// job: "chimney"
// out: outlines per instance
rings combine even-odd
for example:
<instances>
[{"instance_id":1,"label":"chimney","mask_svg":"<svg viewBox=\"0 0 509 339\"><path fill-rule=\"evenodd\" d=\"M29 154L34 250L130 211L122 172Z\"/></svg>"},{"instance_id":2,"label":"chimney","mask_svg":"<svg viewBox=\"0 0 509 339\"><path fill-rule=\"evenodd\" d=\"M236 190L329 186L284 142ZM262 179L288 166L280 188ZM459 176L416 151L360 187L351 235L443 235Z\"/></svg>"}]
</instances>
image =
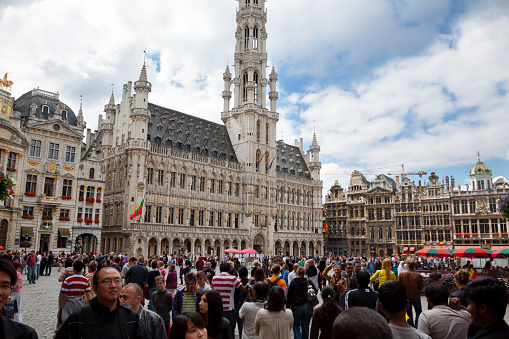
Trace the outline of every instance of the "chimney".
<instances>
[{"instance_id":1,"label":"chimney","mask_svg":"<svg viewBox=\"0 0 509 339\"><path fill-rule=\"evenodd\" d=\"M451 176L451 189L454 189L455 187L455 180L453 176Z\"/></svg>"}]
</instances>

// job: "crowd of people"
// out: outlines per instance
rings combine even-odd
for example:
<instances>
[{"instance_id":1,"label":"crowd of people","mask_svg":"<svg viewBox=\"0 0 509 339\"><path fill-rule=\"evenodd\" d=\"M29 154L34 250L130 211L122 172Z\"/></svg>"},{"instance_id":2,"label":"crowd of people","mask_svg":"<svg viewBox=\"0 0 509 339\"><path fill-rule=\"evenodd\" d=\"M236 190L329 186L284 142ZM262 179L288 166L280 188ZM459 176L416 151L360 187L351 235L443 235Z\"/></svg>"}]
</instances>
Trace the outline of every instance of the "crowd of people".
<instances>
[{"instance_id":1,"label":"crowd of people","mask_svg":"<svg viewBox=\"0 0 509 339\"><path fill-rule=\"evenodd\" d=\"M501 281L491 277L472 279L469 273L470 263L461 268L452 260L433 260L426 258L379 258L375 259L338 257L330 258L263 257L248 263L238 258L164 255L147 258L115 254L68 254L36 253L1 253L0 272L1 309L0 338L37 338L37 333L23 323L21 289L24 273L29 284L34 284L42 274L51 275L51 266L57 266L59 275L55 282L60 286L55 338L162 338L183 339L200 338L233 339L238 332L238 338L294 338L298 339L365 338L509 338L509 327L504 320L508 299L507 289ZM441 272L453 272L457 291L450 293L448 286L443 284ZM426 286L419 269L430 270ZM428 309L423 310L420 297L424 289Z\"/></svg>"}]
</instances>

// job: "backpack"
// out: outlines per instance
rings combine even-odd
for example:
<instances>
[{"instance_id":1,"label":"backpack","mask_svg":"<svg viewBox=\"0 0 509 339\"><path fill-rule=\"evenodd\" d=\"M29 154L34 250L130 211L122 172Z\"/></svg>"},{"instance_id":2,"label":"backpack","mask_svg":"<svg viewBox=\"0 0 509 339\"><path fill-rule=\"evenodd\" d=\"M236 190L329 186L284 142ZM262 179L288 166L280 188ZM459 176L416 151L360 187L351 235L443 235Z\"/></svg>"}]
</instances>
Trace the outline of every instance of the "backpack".
<instances>
[{"instance_id":1,"label":"backpack","mask_svg":"<svg viewBox=\"0 0 509 339\"><path fill-rule=\"evenodd\" d=\"M319 302L318 298L314 289L312 285L311 285L308 280L308 284L307 297L308 301L312 306L316 306Z\"/></svg>"},{"instance_id":2,"label":"backpack","mask_svg":"<svg viewBox=\"0 0 509 339\"><path fill-rule=\"evenodd\" d=\"M269 287L269 291L272 287L277 286L277 282L282 279L281 277L277 277L273 282L268 278L264 280L268 283Z\"/></svg>"}]
</instances>

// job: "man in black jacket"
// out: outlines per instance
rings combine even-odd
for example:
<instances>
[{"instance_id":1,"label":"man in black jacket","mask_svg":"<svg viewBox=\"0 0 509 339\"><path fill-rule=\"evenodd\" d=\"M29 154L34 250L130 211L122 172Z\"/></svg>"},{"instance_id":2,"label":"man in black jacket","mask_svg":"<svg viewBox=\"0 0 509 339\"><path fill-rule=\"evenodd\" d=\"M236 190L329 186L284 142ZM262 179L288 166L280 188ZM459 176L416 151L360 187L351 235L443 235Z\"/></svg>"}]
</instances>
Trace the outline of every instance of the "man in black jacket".
<instances>
[{"instance_id":1,"label":"man in black jacket","mask_svg":"<svg viewBox=\"0 0 509 339\"><path fill-rule=\"evenodd\" d=\"M33 339L37 339L38 337L36 332L30 327L21 323L17 323L6 317L0 315L0 338L26 339L24 338ZM12 263L2 259L0 261L0 309L2 309L10 295L12 286L17 282L17 273Z\"/></svg>"},{"instance_id":2,"label":"man in black jacket","mask_svg":"<svg viewBox=\"0 0 509 339\"><path fill-rule=\"evenodd\" d=\"M54 262L54 256L52 252L53 251L49 251L49 254L47 258L47 262L45 274L48 276L51 274L51 270Z\"/></svg>"},{"instance_id":3,"label":"man in black jacket","mask_svg":"<svg viewBox=\"0 0 509 339\"><path fill-rule=\"evenodd\" d=\"M145 285L147 285L149 274L147 267L144 266L144 259L141 255L138 259L138 264L130 267L125 276L125 280L126 284L129 283L135 283L137 284L143 289Z\"/></svg>"},{"instance_id":4,"label":"man in black jacket","mask_svg":"<svg viewBox=\"0 0 509 339\"><path fill-rule=\"evenodd\" d=\"M359 271L356 276L357 289L351 290L344 293L345 297L344 301L345 309L346 310L353 307L366 307L370 308L374 310L376 308L376 304L378 297L378 293L369 288L370 277L368 272L364 271Z\"/></svg>"},{"instance_id":5,"label":"man in black jacket","mask_svg":"<svg viewBox=\"0 0 509 339\"><path fill-rule=\"evenodd\" d=\"M102 267L96 271L93 277L93 289L96 295L90 302L79 310L70 315L55 337L55 339L92 338L96 339L105 338L111 339L118 338L144 338L146 337L140 324L137 314L131 309L121 304L118 299L122 288L122 280L119 273L115 268L107 267Z\"/></svg>"}]
</instances>

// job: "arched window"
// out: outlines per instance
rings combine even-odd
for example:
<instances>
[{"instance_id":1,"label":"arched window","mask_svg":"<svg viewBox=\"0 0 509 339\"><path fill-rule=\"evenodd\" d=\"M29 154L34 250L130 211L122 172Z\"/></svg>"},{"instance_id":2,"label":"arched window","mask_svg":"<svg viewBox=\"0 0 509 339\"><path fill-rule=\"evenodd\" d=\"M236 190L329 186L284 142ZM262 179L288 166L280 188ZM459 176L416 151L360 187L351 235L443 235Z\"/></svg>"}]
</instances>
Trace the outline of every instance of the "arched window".
<instances>
[{"instance_id":1,"label":"arched window","mask_svg":"<svg viewBox=\"0 0 509 339\"><path fill-rule=\"evenodd\" d=\"M256 138L257 142L260 142L261 138L261 126L260 126L261 124L259 119L256 124Z\"/></svg>"},{"instance_id":2,"label":"arched window","mask_svg":"<svg viewBox=\"0 0 509 339\"><path fill-rule=\"evenodd\" d=\"M44 115L48 115L49 113L49 106L47 105L43 105L41 109L42 110L42 114Z\"/></svg>"},{"instance_id":3,"label":"arched window","mask_svg":"<svg viewBox=\"0 0 509 339\"><path fill-rule=\"evenodd\" d=\"M243 101L247 101L247 89L248 77L248 73L246 72L243 77Z\"/></svg>"},{"instance_id":4,"label":"arched window","mask_svg":"<svg viewBox=\"0 0 509 339\"><path fill-rule=\"evenodd\" d=\"M253 29L253 51L257 52L258 50L258 29L259 28L255 27Z\"/></svg>"},{"instance_id":5,"label":"arched window","mask_svg":"<svg viewBox=\"0 0 509 339\"><path fill-rule=\"evenodd\" d=\"M266 123L265 134L265 139L266 139L265 141L268 146L269 142L269 125L270 124Z\"/></svg>"},{"instance_id":6,"label":"arched window","mask_svg":"<svg viewBox=\"0 0 509 339\"><path fill-rule=\"evenodd\" d=\"M265 156L265 164L266 172L270 171L269 170L270 163L269 162L270 157L270 153L267 153Z\"/></svg>"},{"instance_id":7,"label":"arched window","mask_svg":"<svg viewBox=\"0 0 509 339\"><path fill-rule=\"evenodd\" d=\"M249 27L245 27L244 32L244 41L245 51L249 51Z\"/></svg>"},{"instance_id":8,"label":"arched window","mask_svg":"<svg viewBox=\"0 0 509 339\"><path fill-rule=\"evenodd\" d=\"M256 152L256 160L255 158L256 164L256 172L260 172L259 171L261 156L261 151L258 149Z\"/></svg>"},{"instance_id":9,"label":"arched window","mask_svg":"<svg viewBox=\"0 0 509 339\"><path fill-rule=\"evenodd\" d=\"M94 179L95 173L95 169L93 168L91 168L89 172L89 177L90 179Z\"/></svg>"},{"instance_id":10,"label":"arched window","mask_svg":"<svg viewBox=\"0 0 509 339\"><path fill-rule=\"evenodd\" d=\"M257 102L258 102L258 73L256 72L254 72L254 86L255 84L254 91L254 101ZM259 139L258 141L260 141Z\"/></svg>"}]
</instances>

